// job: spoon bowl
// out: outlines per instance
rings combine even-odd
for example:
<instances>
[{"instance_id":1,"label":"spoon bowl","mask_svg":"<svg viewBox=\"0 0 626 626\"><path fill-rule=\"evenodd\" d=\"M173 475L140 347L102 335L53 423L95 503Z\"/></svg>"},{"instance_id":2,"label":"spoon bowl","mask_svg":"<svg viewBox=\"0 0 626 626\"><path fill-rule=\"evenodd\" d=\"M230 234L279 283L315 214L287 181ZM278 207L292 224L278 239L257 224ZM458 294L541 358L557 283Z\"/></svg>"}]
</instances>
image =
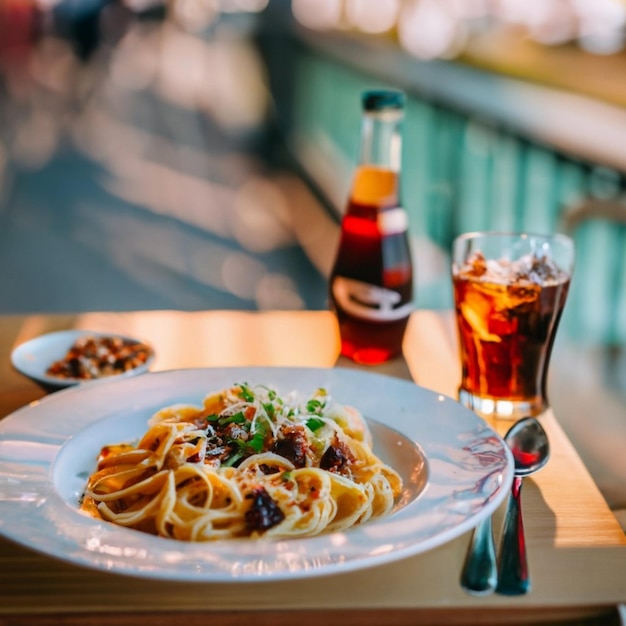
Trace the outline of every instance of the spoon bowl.
<instances>
[{"instance_id":1,"label":"spoon bowl","mask_svg":"<svg viewBox=\"0 0 626 626\"><path fill-rule=\"evenodd\" d=\"M514 459L515 467L515 476L524 477L531 475L543 467L548 461L550 454L550 448L547 435L539 422L533 418L524 418L514 424L505 435L504 440L510 448Z\"/></svg>"}]
</instances>

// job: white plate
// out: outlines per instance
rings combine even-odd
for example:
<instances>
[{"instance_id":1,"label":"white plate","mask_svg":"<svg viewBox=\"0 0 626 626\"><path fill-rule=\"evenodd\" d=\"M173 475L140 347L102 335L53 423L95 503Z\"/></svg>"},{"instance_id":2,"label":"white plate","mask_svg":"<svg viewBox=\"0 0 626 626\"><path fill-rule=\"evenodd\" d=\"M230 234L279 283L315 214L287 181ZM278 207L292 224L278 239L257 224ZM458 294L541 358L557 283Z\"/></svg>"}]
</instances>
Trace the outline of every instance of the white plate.
<instances>
[{"instance_id":1,"label":"white plate","mask_svg":"<svg viewBox=\"0 0 626 626\"><path fill-rule=\"evenodd\" d=\"M48 390L55 390L76 385L94 382L90 380L54 377L46 374L47 369L56 361L63 359L73 344L82 337L95 336L117 337L126 340L148 343L140 339L115 333L107 333L84 330L67 330L44 334L22 343L13 350L11 356L11 361L15 369L41 385ZM148 371L154 360L155 356L153 348L151 355L145 363L137 367L114 376L128 378Z\"/></svg>"},{"instance_id":2,"label":"white plate","mask_svg":"<svg viewBox=\"0 0 626 626\"><path fill-rule=\"evenodd\" d=\"M84 566L131 575L174 580L225 581L274 580L319 575L367 567L420 553L456 538L493 512L506 496L513 477L513 461L507 445L483 420L451 399L436 394L407 381L350 369L278 368L229 368L221 369L192 369L148 374L132 379L107 380L65 390L17 411L0 422L0 533L35 550ZM131 440L145 432L147 419L159 408L180 402L200 404L205 395L238 382L268 384L283 393L295 390L304 396L323 386L337 402L356 406L371 422L377 453L401 473L406 487L393 513L345 532L294 540L229 540L207 543L190 543L156 537L88 517L78 511L78 499L102 445Z\"/></svg>"}]
</instances>

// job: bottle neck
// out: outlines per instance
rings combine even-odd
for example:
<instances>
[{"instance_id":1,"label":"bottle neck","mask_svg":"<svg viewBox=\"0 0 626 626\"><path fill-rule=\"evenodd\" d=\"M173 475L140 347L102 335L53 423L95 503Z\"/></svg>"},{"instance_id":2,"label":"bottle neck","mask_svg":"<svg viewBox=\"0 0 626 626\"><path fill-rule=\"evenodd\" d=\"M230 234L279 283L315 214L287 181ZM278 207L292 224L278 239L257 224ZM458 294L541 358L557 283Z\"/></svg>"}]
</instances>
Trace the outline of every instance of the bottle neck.
<instances>
[{"instance_id":1,"label":"bottle neck","mask_svg":"<svg viewBox=\"0 0 626 626\"><path fill-rule=\"evenodd\" d=\"M399 205L399 177L401 165L401 149L402 145L401 128L403 117L403 111L398 109L390 109L381 111L365 111L363 115L361 138L361 148L358 165L355 172L352 186L351 199L352 204L364 207L388 208Z\"/></svg>"},{"instance_id":2,"label":"bottle neck","mask_svg":"<svg viewBox=\"0 0 626 626\"><path fill-rule=\"evenodd\" d=\"M371 165L399 173L401 165L402 139L401 132L401 126L404 116L403 109L388 109L380 111L365 111L362 118L361 135L361 143L359 159L359 165Z\"/></svg>"}]
</instances>

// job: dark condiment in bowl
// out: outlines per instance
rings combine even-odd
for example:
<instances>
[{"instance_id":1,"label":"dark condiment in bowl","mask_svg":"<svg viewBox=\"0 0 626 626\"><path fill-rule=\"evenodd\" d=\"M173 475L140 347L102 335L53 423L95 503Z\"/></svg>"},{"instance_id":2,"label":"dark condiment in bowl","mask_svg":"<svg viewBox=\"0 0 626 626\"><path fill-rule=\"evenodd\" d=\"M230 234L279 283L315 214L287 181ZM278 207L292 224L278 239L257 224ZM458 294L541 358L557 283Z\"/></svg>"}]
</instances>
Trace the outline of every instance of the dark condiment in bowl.
<instances>
[{"instance_id":1,"label":"dark condiment in bowl","mask_svg":"<svg viewBox=\"0 0 626 626\"><path fill-rule=\"evenodd\" d=\"M55 362L47 369L46 374L57 378L68 379L90 380L120 374L144 365L152 355L152 349L149 345L136 340L113 336L99 336L95 335L78 338L74 343L63 358Z\"/></svg>"}]
</instances>

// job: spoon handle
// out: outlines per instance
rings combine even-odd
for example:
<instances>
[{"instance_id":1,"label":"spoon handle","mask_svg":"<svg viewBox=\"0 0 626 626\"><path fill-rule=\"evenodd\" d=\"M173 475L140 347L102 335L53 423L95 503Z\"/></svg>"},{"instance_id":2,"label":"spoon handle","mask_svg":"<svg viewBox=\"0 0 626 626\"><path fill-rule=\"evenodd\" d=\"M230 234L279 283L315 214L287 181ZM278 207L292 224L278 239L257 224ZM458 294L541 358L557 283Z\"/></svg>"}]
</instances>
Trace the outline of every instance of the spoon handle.
<instances>
[{"instance_id":1,"label":"spoon handle","mask_svg":"<svg viewBox=\"0 0 626 626\"><path fill-rule=\"evenodd\" d=\"M493 592L496 586L497 576L495 550L493 538L491 517L489 516L480 522L474 530L468 549L461 575L461 586L467 592L473 595L485 595Z\"/></svg>"},{"instance_id":2,"label":"spoon handle","mask_svg":"<svg viewBox=\"0 0 626 626\"><path fill-rule=\"evenodd\" d=\"M527 593L530 589L530 580L526 552L526 548L521 505L521 499L522 477L516 476L513 482L510 496L507 507L500 553L498 564L498 583L496 591L504 595L521 595Z\"/></svg>"}]
</instances>

